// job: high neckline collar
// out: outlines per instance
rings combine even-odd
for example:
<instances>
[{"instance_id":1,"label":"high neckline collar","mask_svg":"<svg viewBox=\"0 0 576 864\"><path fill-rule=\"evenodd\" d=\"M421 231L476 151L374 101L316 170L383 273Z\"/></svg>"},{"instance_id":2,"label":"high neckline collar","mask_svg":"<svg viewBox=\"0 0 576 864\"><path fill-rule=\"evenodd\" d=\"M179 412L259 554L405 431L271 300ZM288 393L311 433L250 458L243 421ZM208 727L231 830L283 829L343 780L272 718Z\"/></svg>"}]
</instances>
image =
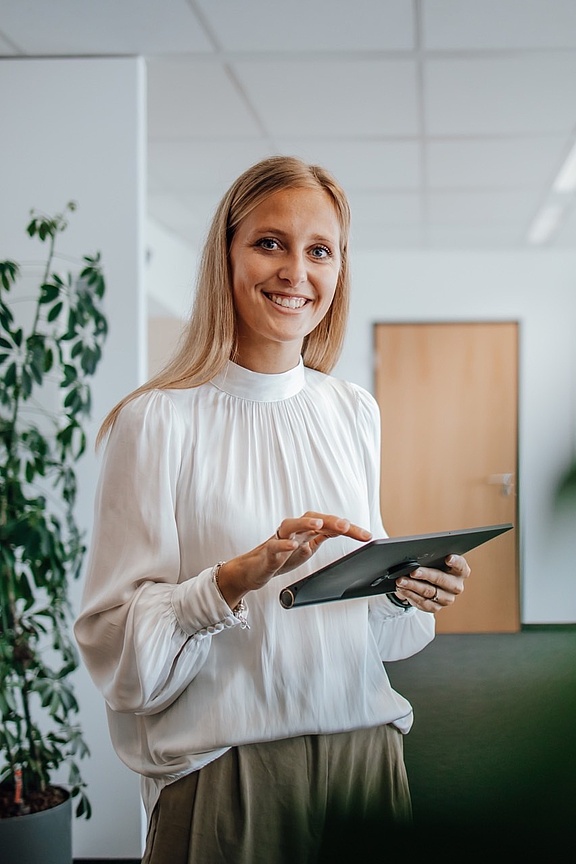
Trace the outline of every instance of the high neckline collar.
<instances>
[{"instance_id":1,"label":"high neckline collar","mask_svg":"<svg viewBox=\"0 0 576 864\"><path fill-rule=\"evenodd\" d=\"M279 401L293 397L301 391L305 385L305 368L301 357L298 365L292 369L282 373L272 374L266 374L252 371L229 361L226 367L212 380L212 384L222 391L234 396L256 402L270 402Z\"/></svg>"}]
</instances>

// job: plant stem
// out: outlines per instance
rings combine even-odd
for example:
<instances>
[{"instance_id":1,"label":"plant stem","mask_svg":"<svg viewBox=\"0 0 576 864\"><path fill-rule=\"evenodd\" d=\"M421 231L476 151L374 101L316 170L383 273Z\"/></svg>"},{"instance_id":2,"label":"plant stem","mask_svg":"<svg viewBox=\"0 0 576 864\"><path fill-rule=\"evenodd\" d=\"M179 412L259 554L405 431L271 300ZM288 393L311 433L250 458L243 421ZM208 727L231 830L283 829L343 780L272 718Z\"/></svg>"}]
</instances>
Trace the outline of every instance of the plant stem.
<instances>
[{"instance_id":1,"label":"plant stem","mask_svg":"<svg viewBox=\"0 0 576 864\"><path fill-rule=\"evenodd\" d=\"M30 691L30 684L24 663L20 664L21 696L26 728L25 732L28 743L29 752L32 754L32 760L36 765L40 765L39 755L33 733L33 724L31 714L29 701ZM45 787L45 777L40 773L40 787L42 791ZM24 785L24 792L26 795L26 779L24 775L23 781Z\"/></svg>"},{"instance_id":2,"label":"plant stem","mask_svg":"<svg viewBox=\"0 0 576 864\"><path fill-rule=\"evenodd\" d=\"M14 388L14 404L7 439L8 466L11 462L14 434L18 418L21 394L21 386L19 378ZM57 227L50 234L49 250L43 276L42 285L46 284L51 270L55 247ZM36 335L41 310L40 295L36 301L35 312L30 338ZM28 348L26 348L25 361L28 355Z\"/></svg>"},{"instance_id":3,"label":"plant stem","mask_svg":"<svg viewBox=\"0 0 576 864\"><path fill-rule=\"evenodd\" d=\"M46 284L51 270L55 247L57 228L56 226L50 234L50 240L49 251L44 272L42 284ZM36 334L37 326L40 313L40 298L37 299L35 315L31 333L32 336Z\"/></svg>"}]
</instances>

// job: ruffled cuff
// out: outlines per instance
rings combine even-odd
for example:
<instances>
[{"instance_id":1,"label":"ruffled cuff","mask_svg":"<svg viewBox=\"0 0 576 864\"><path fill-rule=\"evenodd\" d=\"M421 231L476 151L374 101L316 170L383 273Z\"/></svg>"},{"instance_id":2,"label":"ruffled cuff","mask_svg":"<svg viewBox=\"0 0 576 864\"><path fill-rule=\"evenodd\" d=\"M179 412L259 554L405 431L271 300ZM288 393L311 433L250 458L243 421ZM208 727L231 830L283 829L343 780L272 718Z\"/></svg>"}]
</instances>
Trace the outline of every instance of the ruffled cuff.
<instances>
[{"instance_id":1,"label":"ruffled cuff","mask_svg":"<svg viewBox=\"0 0 576 864\"><path fill-rule=\"evenodd\" d=\"M174 614L179 625L187 635L201 638L243 623L232 611L220 593L212 578L213 568L209 568L200 572L198 576L175 586L171 600Z\"/></svg>"}]
</instances>

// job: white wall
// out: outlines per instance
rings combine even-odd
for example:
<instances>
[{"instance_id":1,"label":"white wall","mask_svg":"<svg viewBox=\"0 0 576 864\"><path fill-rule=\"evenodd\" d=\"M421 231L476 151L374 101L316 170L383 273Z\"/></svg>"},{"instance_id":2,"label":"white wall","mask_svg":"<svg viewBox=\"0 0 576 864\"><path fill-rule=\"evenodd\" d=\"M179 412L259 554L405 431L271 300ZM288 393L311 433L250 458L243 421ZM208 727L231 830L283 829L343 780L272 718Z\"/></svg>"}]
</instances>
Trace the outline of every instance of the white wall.
<instances>
[{"instance_id":1,"label":"white wall","mask_svg":"<svg viewBox=\"0 0 576 864\"><path fill-rule=\"evenodd\" d=\"M88 431L92 445L100 419L121 396L141 382L145 355L145 310L143 280L145 185L144 181L145 139L145 86L143 61L135 59L76 59L40 60L0 60L0 115L3 129L0 138L0 257L28 260L38 254L36 241L28 239L25 230L31 207L54 215L72 198L79 204L59 247L61 251L75 257L101 250L107 283L106 311L111 326L102 364L93 385L93 420ZM75 857L139 857L141 848L139 778L121 764L109 745L103 702L83 669L76 677L77 694L82 707L80 719L93 757L81 763L94 813L90 821L74 819L73 852ZM98 464L91 451L80 465L79 523L89 531ZM81 586L73 584L73 600L77 609Z\"/></svg>"},{"instance_id":2,"label":"white wall","mask_svg":"<svg viewBox=\"0 0 576 864\"><path fill-rule=\"evenodd\" d=\"M153 219L148 218L146 225L146 261L145 284L148 300L149 314L160 317L167 314L182 318L188 315L192 302L197 263L197 257L193 249L165 229Z\"/></svg>"},{"instance_id":3,"label":"white wall","mask_svg":"<svg viewBox=\"0 0 576 864\"><path fill-rule=\"evenodd\" d=\"M516 253L414 252L352 254L353 295L351 317L345 348L335 374L357 382L373 392L373 326L374 322L506 320L520 322L519 486L523 624L576 622L576 558L574 551L576 512L556 513L552 503L555 480L574 452L576 436L576 253L530 250ZM447 398L446 410L458 410Z\"/></svg>"}]
</instances>

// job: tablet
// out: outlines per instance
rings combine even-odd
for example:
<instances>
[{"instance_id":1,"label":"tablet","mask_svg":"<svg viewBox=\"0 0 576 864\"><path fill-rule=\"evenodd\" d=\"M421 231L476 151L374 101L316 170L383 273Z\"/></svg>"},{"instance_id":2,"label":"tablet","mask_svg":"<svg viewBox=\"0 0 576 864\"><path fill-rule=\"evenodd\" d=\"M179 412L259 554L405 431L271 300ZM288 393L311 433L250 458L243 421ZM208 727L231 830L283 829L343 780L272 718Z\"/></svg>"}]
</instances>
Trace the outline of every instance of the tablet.
<instances>
[{"instance_id":1,"label":"tablet","mask_svg":"<svg viewBox=\"0 0 576 864\"><path fill-rule=\"evenodd\" d=\"M370 541L356 550L283 589L279 597L281 605L286 609L307 605L394 592L396 579L411 572L420 566L445 569L444 560L449 554L462 554L512 529L514 525L507 523L445 532L379 539Z\"/></svg>"}]
</instances>

